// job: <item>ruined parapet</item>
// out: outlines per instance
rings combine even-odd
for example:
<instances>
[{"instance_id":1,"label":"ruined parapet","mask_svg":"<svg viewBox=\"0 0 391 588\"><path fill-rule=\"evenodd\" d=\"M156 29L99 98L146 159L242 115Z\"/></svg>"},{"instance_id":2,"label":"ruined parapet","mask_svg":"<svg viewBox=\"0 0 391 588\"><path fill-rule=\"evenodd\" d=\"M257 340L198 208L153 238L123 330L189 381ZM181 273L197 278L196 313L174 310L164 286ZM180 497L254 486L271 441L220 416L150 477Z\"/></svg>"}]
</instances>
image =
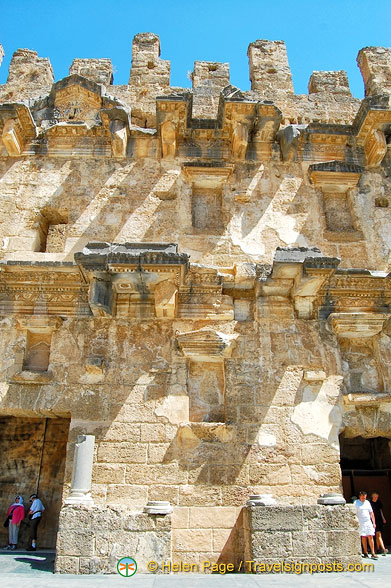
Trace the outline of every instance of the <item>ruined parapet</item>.
<instances>
[{"instance_id":1,"label":"ruined parapet","mask_svg":"<svg viewBox=\"0 0 391 588\"><path fill-rule=\"evenodd\" d=\"M129 81L129 85L135 87L142 87L146 89L151 85L154 89L158 87L162 88L170 86L170 62L165 60L160 59L160 40L158 36L152 33L139 33L133 38L132 55L132 66Z\"/></svg>"},{"instance_id":2,"label":"ruined parapet","mask_svg":"<svg viewBox=\"0 0 391 588\"><path fill-rule=\"evenodd\" d=\"M309 94L319 93L323 93L328 95L333 94L343 94L347 96L351 96L348 78L346 72L342 70L338 71L314 71L311 76L309 81L308 88Z\"/></svg>"},{"instance_id":3,"label":"ruined parapet","mask_svg":"<svg viewBox=\"0 0 391 588\"><path fill-rule=\"evenodd\" d=\"M230 84L229 63L199 61L195 61L193 73L191 74L193 90L193 118L216 118L220 94L223 89Z\"/></svg>"},{"instance_id":4,"label":"ruined parapet","mask_svg":"<svg viewBox=\"0 0 391 588\"><path fill-rule=\"evenodd\" d=\"M13 55L9 68L9 73L6 86L10 91L8 98L17 97L18 101L29 98L35 98L50 91L54 78L52 67L49 58L39 58L37 52L27 49L18 49Z\"/></svg>"},{"instance_id":5,"label":"ruined parapet","mask_svg":"<svg viewBox=\"0 0 391 588\"><path fill-rule=\"evenodd\" d=\"M294 93L291 72L288 61L285 43L280 41L257 40L249 45L248 52L250 72L251 89L257 91L263 98L272 98L278 96Z\"/></svg>"},{"instance_id":6,"label":"ruined parapet","mask_svg":"<svg viewBox=\"0 0 391 588\"><path fill-rule=\"evenodd\" d=\"M4 50L1 44L0 45L0 67L2 62L2 61L5 54Z\"/></svg>"},{"instance_id":7,"label":"ruined parapet","mask_svg":"<svg viewBox=\"0 0 391 588\"><path fill-rule=\"evenodd\" d=\"M170 92L170 62L165 60L160 59L160 40L158 36L152 33L140 33L135 36L133 40L132 53L132 65L127 93L130 91L132 110L132 119L134 124L144 128L156 126L156 96Z\"/></svg>"},{"instance_id":8,"label":"ruined parapet","mask_svg":"<svg viewBox=\"0 0 391 588\"><path fill-rule=\"evenodd\" d=\"M365 87L365 96L380 94L391 94L391 48L377 47L365 47L359 51L357 58L357 62L363 78Z\"/></svg>"},{"instance_id":9,"label":"ruined parapet","mask_svg":"<svg viewBox=\"0 0 391 588\"><path fill-rule=\"evenodd\" d=\"M77 74L92 80L97 83L106 85L107 86L113 84L113 67L110 59L103 58L101 59L74 59L69 70L69 75Z\"/></svg>"}]
</instances>

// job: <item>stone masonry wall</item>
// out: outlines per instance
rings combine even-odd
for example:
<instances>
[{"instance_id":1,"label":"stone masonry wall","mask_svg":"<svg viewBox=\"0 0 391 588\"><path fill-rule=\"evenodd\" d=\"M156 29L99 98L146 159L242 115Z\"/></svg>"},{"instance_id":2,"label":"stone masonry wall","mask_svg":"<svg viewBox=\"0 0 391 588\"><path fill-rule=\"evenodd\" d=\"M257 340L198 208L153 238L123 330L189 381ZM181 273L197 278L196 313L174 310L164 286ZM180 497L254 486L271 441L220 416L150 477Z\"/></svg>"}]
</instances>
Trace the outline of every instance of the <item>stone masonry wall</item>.
<instances>
[{"instance_id":1,"label":"stone masonry wall","mask_svg":"<svg viewBox=\"0 0 391 588\"><path fill-rule=\"evenodd\" d=\"M245 509L244 516L245 560L265 564L292 564L296 562L312 564L327 564L340 563L345 565L361 563L361 550L357 519L353 505L337 506L310 505L312 506L273 506L249 507Z\"/></svg>"},{"instance_id":2,"label":"stone masonry wall","mask_svg":"<svg viewBox=\"0 0 391 588\"><path fill-rule=\"evenodd\" d=\"M129 85L114 86L110 60L75 59L68 77L54 83L50 61L25 48L14 53L7 83L0 87L0 417L66 419L70 422L62 496L67 498L71 485L75 442L79 434L95 436L91 492L96 508L61 507L57 571L107 571L127 547L179 561L237 561L243 550L244 528L260 540L245 547L251 555L273 558L272 546L280 556L307 558L307 537L323 558L343 557L339 542L346 542L347 556L356 557L357 535L350 509L313 506L321 493L342 492L339 435L391 438L391 264L391 150L390 50L365 47L358 56L368 95L362 102L351 96L345 72L313 72L307 96L294 94L285 45L280 41L254 41L249 50L252 89L245 93L229 84L229 64L195 62L192 89L170 88L170 63L161 58L158 35L143 32L135 37ZM271 522L266 529L257 511L242 511L251 494L272 493L278 502ZM173 507L172 519L153 519L142 513L148 500L167 500Z\"/></svg>"},{"instance_id":3,"label":"stone masonry wall","mask_svg":"<svg viewBox=\"0 0 391 588\"><path fill-rule=\"evenodd\" d=\"M129 510L120 506L112 507L96 506L92 508L68 505L62 509L60 519L60 529L57 541L57 555L55 563L55 572L77 574L116 573L118 560L127 556L135 558L137 562L137 572L146 574L148 561L153 560L160 562L171 560L171 515L162 516L128 512Z\"/></svg>"}]
</instances>

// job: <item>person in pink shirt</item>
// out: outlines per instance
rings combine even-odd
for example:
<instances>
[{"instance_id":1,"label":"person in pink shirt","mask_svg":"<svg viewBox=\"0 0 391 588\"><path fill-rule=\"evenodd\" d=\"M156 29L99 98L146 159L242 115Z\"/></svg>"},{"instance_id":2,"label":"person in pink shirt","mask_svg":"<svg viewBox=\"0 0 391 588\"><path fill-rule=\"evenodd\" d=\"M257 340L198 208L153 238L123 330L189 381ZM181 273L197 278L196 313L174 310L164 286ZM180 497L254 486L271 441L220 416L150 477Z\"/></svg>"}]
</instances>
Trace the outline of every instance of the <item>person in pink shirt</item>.
<instances>
[{"instance_id":1,"label":"person in pink shirt","mask_svg":"<svg viewBox=\"0 0 391 588\"><path fill-rule=\"evenodd\" d=\"M8 510L7 517L9 520L9 544L4 549L11 550L15 550L17 546L19 530L21 521L25 518L25 510L23 504L23 499L21 495L17 495L14 503L10 506Z\"/></svg>"}]
</instances>

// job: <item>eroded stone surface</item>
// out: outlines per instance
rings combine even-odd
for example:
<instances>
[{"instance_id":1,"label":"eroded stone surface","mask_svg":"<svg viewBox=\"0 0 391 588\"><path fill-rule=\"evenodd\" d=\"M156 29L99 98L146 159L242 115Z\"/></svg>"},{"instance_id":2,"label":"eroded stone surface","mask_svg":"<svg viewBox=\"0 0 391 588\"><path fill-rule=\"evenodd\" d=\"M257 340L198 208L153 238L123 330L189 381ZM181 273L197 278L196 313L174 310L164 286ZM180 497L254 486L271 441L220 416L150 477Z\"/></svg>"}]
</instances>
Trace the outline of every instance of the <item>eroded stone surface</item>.
<instances>
[{"instance_id":1,"label":"eroded stone surface","mask_svg":"<svg viewBox=\"0 0 391 588\"><path fill-rule=\"evenodd\" d=\"M358 54L368 96L362 101L352 98L345 72L313 72L308 95L295 95L285 45L280 41L254 41L249 48L252 89L245 93L229 84L229 64L195 61L191 88L170 88L170 64L160 57L160 41L156 34L142 33L134 37L130 85L114 86L109 59L75 59L68 77L54 83L50 62L29 49L15 52L6 84L0 86L0 370L0 414L18 426L22 419L48 419L54 428L57 418L70 420L62 498L69 497L75 444L79 435L95 436L91 493L96 510L64 506L60 518L57 570L85 574L111 570L112 563L140 541L146 560L239 561L252 542L258 558L305 558L341 559L356 555L357 534L350 511L314 506L320 494L341 493L340 436L391 439L390 238L391 160L387 147L391 122L389 49L368 47ZM248 527L242 509L250 495L272 494L277 502L272 519L263 517L264 528ZM26 476L33 490L41 477L44 500L58 504L59 489L53 499L45 494L53 457ZM140 514L148 501L168 501L173 507L172 523ZM8 494L18 491L17 467L25 452L23 445L6 486Z\"/></svg>"}]
</instances>

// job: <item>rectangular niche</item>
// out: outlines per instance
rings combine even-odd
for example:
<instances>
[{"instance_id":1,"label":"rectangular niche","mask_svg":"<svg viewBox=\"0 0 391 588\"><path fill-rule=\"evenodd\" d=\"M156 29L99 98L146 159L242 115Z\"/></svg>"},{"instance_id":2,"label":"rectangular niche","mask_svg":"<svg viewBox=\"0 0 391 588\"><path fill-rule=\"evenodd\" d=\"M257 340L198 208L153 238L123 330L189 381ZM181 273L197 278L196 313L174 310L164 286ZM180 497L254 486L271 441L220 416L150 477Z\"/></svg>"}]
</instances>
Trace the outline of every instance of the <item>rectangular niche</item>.
<instances>
[{"instance_id":1,"label":"rectangular niche","mask_svg":"<svg viewBox=\"0 0 391 588\"><path fill-rule=\"evenodd\" d=\"M221 232L223 225L222 205L223 199L223 189L232 170L232 166L210 166L185 164L184 169L184 173L187 180L191 185L191 204L192 226L196 231L212 234Z\"/></svg>"},{"instance_id":2,"label":"rectangular niche","mask_svg":"<svg viewBox=\"0 0 391 588\"><path fill-rule=\"evenodd\" d=\"M27 329L26 340L26 349L23 364L23 370L26 370L36 372L45 372L48 370L50 353L50 349L52 333L51 331L45 332L32 332Z\"/></svg>"},{"instance_id":3,"label":"rectangular niche","mask_svg":"<svg viewBox=\"0 0 391 588\"><path fill-rule=\"evenodd\" d=\"M67 211L61 211L47 207L42 210L36 221L37 230L36 235L34 250L38 252L42 252L55 253L64 251L66 239L68 235L68 231L69 227L68 222L69 220Z\"/></svg>"},{"instance_id":4,"label":"rectangular niche","mask_svg":"<svg viewBox=\"0 0 391 588\"><path fill-rule=\"evenodd\" d=\"M188 385L189 399L189 420L192 422L225 422L224 373L224 362L220 361L216 362L191 361L189 367Z\"/></svg>"},{"instance_id":5,"label":"rectangular niche","mask_svg":"<svg viewBox=\"0 0 391 588\"><path fill-rule=\"evenodd\" d=\"M324 207L326 219L326 226L328 231L342 232L345 231L355 231L355 228L353 224L352 215L348 202L348 198L346 193L342 193L324 192Z\"/></svg>"},{"instance_id":6,"label":"rectangular niche","mask_svg":"<svg viewBox=\"0 0 391 588\"><path fill-rule=\"evenodd\" d=\"M211 232L220 230L222 226L222 195L221 190L215 189L193 189L192 200L192 226L197 229L203 230L207 229Z\"/></svg>"},{"instance_id":7,"label":"rectangular niche","mask_svg":"<svg viewBox=\"0 0 391 588\"><path fill-rule=\"evenodd\" d=\"M340 242L343 241L357 241L363 238L362 232L356 227L353 213L351 200L352 192L356 189L362 173L362 169L358 166L337 161L329 162L311 165L309 169L310 177L316 188L320 189L323 195L323 205L325 214L326 228L324 236L327 240Z\"/></svg>"}]
</instances>

